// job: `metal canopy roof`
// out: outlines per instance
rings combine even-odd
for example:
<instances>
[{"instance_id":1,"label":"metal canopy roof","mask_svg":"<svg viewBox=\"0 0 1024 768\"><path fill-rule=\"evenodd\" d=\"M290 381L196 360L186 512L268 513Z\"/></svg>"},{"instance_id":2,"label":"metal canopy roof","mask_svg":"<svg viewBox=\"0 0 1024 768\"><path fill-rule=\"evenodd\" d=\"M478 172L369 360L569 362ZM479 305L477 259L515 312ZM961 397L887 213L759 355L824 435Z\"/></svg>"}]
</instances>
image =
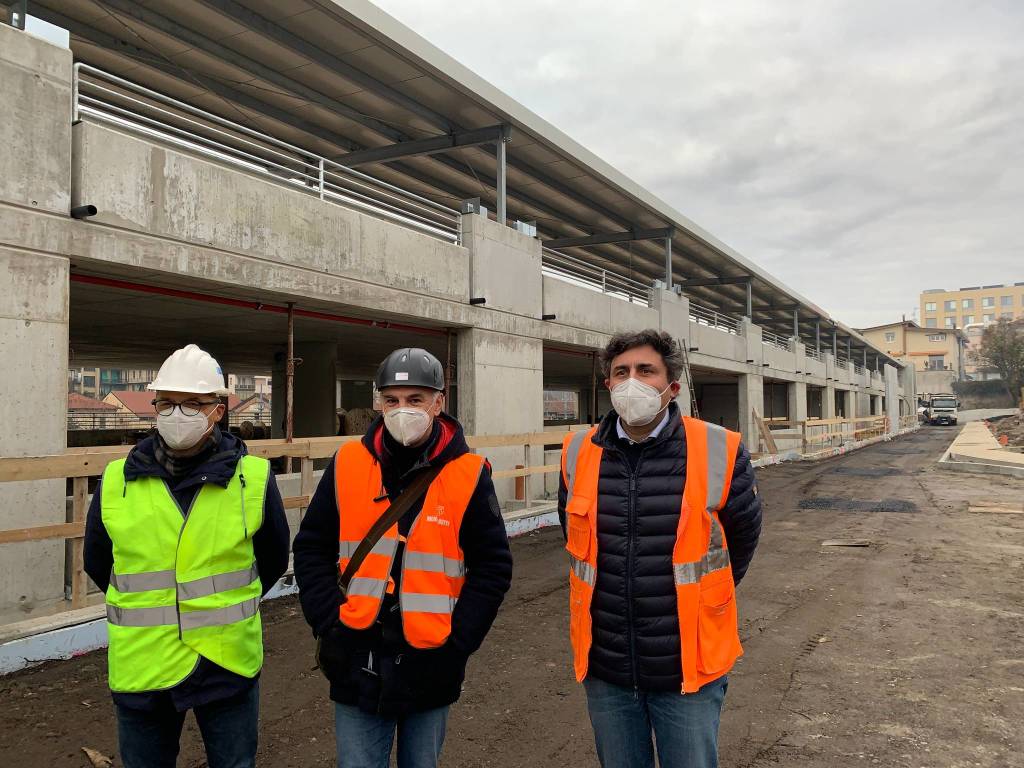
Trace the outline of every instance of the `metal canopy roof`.
<instances>
[{"instance_id":1,"label":"metal canopy roof","mask_svg":"<svg viewBox=\"0 0 1024 768\"><path fill-rule=\"evenodd\" d=\"M790 289L617 170L366 0L40 0L30 1L29 13L69 30L75 58L342 163L347 153L451 135L504 125L512 132L507 147L508 218L535 221L542 240L672 227L673 281L751 276L755 321L768 329L792 333L794 306L799 308L801 335L813 343L815 321L890 360L854 330L832 319L827 312ZM496 194L495 143L483 141L474 145L360 165L360 170L454 208L462 200L479 197L493 210ZM576 258L644 282L665 277L665 253L662 241L640 240L564 249ZM696 301L729 312L746 303L746 285L736 283L687 287L684 291Z\"/></svg>"}]
</instances>

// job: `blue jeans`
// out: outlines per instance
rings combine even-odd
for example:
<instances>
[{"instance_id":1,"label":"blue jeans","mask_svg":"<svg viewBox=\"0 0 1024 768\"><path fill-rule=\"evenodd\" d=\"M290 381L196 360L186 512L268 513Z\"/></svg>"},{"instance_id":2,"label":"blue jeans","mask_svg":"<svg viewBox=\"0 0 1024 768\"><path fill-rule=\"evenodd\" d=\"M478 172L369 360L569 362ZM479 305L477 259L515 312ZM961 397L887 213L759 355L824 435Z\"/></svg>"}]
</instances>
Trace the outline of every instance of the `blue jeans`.
<instances>
[{"instance_id":1,"label":"blue jeans","mask_svg":"<svg viewBox=\"0 0 1024 768\"><path fill-rule=\"evenodd\" d=\"M656 744L659 768L718 768L717 742L720 714L727 688L727 678L723 676L691 694L668 692L636 692L589 677L584 682L599 760L603 768L654 768Z\"/></svg>"},{"instance_id":2,"label":"blue jeans","mask_svg":"<svg viewBox=\"0 0 1024 768\"><path fill-rule=\"evenodd\" d=\"M397 728L397 768L436 768L444 740L449 707L446 706L412 714L396 720L381 717L364 712L357 707L335 703L335 730L338 768L388 768Z\"/></svg>"},{"instance_id":3,"label":"blue jeans","mask_svg":"<svg viewBox=\"0 0 1024 768\"><path fill-rule=\"evenodd\" d=\"M205 745L208 768L254 768L256 760L259 705L259 682L245 692L227 699L195 707L193 711ZM119 748L124 768L174 768L179 751L179 741L186 713L177 711L169 703L153 711L144 711L117 705Z\"/></svg>"}]
</instances>

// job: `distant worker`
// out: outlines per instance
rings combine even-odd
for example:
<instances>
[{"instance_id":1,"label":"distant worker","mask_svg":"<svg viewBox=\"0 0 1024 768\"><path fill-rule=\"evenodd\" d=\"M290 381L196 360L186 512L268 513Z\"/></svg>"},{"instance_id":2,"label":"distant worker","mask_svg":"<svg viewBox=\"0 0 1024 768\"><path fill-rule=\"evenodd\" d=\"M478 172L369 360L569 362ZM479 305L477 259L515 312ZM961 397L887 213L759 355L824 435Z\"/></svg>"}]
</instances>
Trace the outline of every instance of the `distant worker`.
<instances>
[{"instance_id":1,"label":"distant worker","mask_svg":"<svg viewBox=\"0 0 1024 768\"><path fill-rule=\"evenodd\" d=\"M85 570L105 594L109 635L108 676L117 714L120 755L125 768L153 768L175 765L185 713L193 710L203 738L210 768L241 768L255 765L259 703L258 677L264 660L259 601L287 570L290 533L279 491L266 459L249 456L243 441L217 427L225 408L217 396L227 394L222 370L214 358L192 343L167 357L150 389L155 391L156 433L137 444L126 458L109 463L91 501L85 532Z\"/></svg>"},{"instance_id":2,"label":"distant worker","mask_svg":"<svg viewBox=\"0 0 1024 768\"><path fill-rule=\"evenodd\" d=\"M727 674L740 654L735 587L748 568L761 531L761 506L751 460L737 433L681 414L675 403L683 361L677 343L665 332L646 330L615 335L601 354L601 362L613 409L597 426L568 436L563 446L558 508L570 556L570 635L576 678L584 684L600 763L605 768L654 768L656 747L660 768L711 768L718 765L717 742L720 714L727 687Z\"/></svg>"},{"instance_id":3,"label":"distant worker","mask_svg":"<svg viewBox=\"0 0 1024 768\"><path fill-rule=\"evenodd\" d=\"M337 760L339 768L387 768L397 734L397 768L428 768L438 765L450 705L459 698L468 657L480 647L511 583L512 557L486 459L469 452L460 423L444 412L444 372L437 358L421 348L396 349L378 368L375 379L384 413L373 420L361 441L345 443L327 467L303 519L294 544L294 565L303 612L318 641L318 662L329 682L334 708Z\"/></svg>"}]
</instances>

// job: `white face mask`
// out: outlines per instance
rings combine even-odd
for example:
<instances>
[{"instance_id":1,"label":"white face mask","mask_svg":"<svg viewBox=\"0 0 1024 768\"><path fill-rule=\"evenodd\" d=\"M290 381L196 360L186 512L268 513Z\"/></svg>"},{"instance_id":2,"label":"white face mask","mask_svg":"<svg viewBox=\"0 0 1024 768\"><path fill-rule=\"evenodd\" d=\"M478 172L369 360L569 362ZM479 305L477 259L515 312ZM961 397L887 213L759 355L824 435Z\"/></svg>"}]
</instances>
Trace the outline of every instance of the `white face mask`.
<instances>
[{"instance_id":1,"label":"white face mask","mask_svg":"<svg viewBox=\"0 0 1024 768\"><path fill-rule=\"evenodd\" d=\"M425 435L432 424L432 416L422 409L410 407L389 409L384 415L385 426L393 438L404 446L408 446L417 442Z\"/></svg>"},{"instance_id":2,"label":"white face mask","mask_svg":"<svg viewBox=\"0 0 1024 768\"><path fill-rule=\"evenodd\" d=\"M193 416L185 416L179 408L175 408L169 416L157 415L157 429L161 437L168 446L175 450L184 450L194 447L203 437L210 427L207 415L201 412Z\"/></svg>"},{"instance_id":3,"label":"white face mask","mask_svg":"<svg viewBox=\"0 0 1024 768\"><path fill-rule=\"evenodd\" d=\"M639 427L649 425L663 409L661 399L662 395L669 390L671 384L660 393L653 387L635 379L631 378L615 386L611 391L612 406L626 424L633 427Z\"/></svg>"}]
</instances>

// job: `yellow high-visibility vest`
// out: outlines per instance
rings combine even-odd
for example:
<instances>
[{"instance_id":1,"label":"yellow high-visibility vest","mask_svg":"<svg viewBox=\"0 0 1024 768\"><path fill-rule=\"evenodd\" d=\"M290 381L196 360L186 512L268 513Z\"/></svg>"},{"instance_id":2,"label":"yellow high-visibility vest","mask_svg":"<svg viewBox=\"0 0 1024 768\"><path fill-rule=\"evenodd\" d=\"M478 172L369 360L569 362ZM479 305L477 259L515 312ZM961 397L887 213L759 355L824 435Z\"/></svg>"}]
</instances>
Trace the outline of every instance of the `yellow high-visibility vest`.
<instances>
[{"instance_id":1,"label":"yellow high-visibility vest","mask_svg":"<svg viewBox=\"0 0 1024 768\"><path fill-rule=\"evenodd\" d=\"M259 608L262 591L251 538L262 527L265 493L271 470L266 459L244 455L227 487L207 483L198 490L189 509L181 509L164 479L148 477L125 481L123 458L108 465L102 478L101 518L113 544L114 563L106 596L108 634L108 672L110 689L120 692L138 692L171 688L192 674L201 656L232 672L252 678L260 671L263 659L262 629Z\"/></svg>"}]
</instances>

